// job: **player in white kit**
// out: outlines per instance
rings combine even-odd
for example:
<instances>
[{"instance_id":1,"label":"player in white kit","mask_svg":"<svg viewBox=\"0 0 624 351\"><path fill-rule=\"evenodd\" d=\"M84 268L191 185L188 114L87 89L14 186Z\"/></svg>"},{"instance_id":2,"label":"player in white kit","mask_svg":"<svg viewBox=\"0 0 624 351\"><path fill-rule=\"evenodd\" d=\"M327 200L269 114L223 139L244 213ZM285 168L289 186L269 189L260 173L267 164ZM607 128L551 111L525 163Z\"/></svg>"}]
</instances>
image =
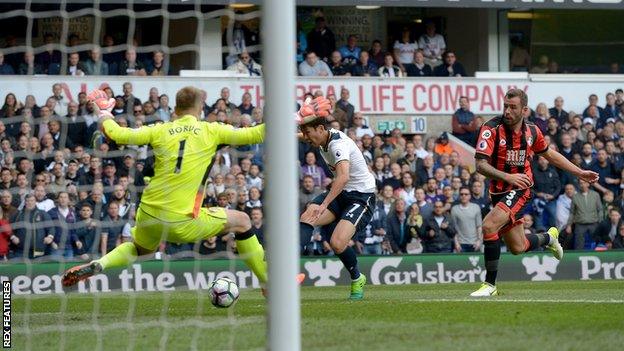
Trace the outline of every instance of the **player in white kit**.
<instances>
[{"instance_id":1,"label":"player in white kit","mask_svg":"<svg viewBox=\"0 0 624 351\"><path fill-rule=\"evenodd\" d=\"M335 253L340 259L350 274L352 279L350 297L353 301L363 299L363 288L366 282L366 277L359 272L355 250L347 244L356 232L365 227L371 220L375 206L375 196L376 186L374 177L370 172L363 155L353 140L341 131L326 128L326 119L323 115L312 119L303 120L299 122L301 132L300 137L313 146L320 148L320 152L334 175L330 190L316 197L308 206L300 218L301 246L309 244L315 226L325 227L335 224L335 228L331 234L330 245Z\"/></svg>"}]
</instances>

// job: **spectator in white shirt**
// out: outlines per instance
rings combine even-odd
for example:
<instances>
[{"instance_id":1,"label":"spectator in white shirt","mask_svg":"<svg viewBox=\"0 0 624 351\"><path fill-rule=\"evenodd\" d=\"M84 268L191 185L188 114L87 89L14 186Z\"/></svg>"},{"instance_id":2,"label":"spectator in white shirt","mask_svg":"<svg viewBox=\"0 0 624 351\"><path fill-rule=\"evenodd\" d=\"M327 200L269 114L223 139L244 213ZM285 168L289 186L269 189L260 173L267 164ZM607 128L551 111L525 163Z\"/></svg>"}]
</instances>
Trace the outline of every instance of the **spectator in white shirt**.
<instances>
[{"instance_id":1,"label":"spectator in white shirt","mask_svg":"<svg viewBox=\"0 0 624 351\"><path fill-rule=\"evenodd\" d=\"M361 112L355 112L353 118L353 125L355 128L356 137L359 139L366 135L373 137L375 136L373 131L367 126L366 126L364 122L365 122L364 118Z\"/></svg>"},{"instance_id":2,"label":"spectator in white shirt","mask_svg":"<svg viewBox=\"0 0 624 351\"><path fill-rule=\"evenodd\" d=\"M418 49L418 45L416 42L412 42L410 36L410 31L408 28L404 28L402 33L402 37L401 41L396 41L393 46L394 50L394 54L397 64L401 70L404 74L409 70L411 70L411 66L413 66L414 56Z\"/></svg>"},{"instance_id":3,"label":"spectator in white shirt","mask_svg":"<svg viewBox=\"0 0 624 351\"><path fill-rule=\"evenodd\" d=\"M379 68L378 72L379 76L386 77L403 77L403 74L401 70L398 66L394 65L394 60L392 54L386 53L384 57L384 65Z\"/></svg>"},{"instance_id":4,"label":"spectator in white shirt","mask_svg":"<svg viewBox=\"0 0 624 351\"><path fill-rule=\"evenodd\" d=\"M426 33L419 38L418 45L423 50L425 57L425 63L430 65L431 67L435 67L442 64L442 55L446 48L446 44L444 39L442 35L436 33L436 28L435 23L431 22L426 22Z\"/></svg>"},{"instance_id":5,"label":"spectator in white shirt","mask_svg":"<svg viewBox=\"0 0 624 351\"><path fill-rule=\"evenodd\" d=\"M36 203L37 208L43 211L47 212L51 210L51 209L55 207L55 204L53 200L49 199L46 197L46 193L45 186L41 185L37 185L34 189L34 195L37 202Z\"/></svg>"},{"instance_id":6,"label":"spectator in white shirt","mask_svg":"<svg viewBox=\"0 0 624 351\"><path fill-rule=\"evenodd\" d=\"M575 187L571 184L566 184L564 189L564 193L559 196L556 201L556 225L558 229L562 230L567 224L570 214L571 207L572 201L572 197L575 195L576 191Z\"/></svg>"}]
</instances>

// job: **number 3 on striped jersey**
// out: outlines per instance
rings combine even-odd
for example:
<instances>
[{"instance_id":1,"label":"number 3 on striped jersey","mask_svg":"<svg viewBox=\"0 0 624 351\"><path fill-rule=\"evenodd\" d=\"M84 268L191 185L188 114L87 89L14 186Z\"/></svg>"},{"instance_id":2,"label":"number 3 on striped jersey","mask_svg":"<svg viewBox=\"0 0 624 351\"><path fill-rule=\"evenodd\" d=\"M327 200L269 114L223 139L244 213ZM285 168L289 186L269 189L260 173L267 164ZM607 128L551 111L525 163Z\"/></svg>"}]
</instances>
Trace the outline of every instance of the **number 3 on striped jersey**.
<instances>
[{"instance_id":1,"label":"number 3 on striped jersey","mask_svg":"<svg viewBox=\"0 0 624 351\"><path fill-rule=\"evenodd\" d=\"M178 156L175 168L174 173L177 174L181 172L181 168L183 159L184 152L186 140L180 140L179 145Z\"/></svg>"},{"instance_id":2,"label":"number 3 on striped jersey","mask_svg":"<svg viewBox=\"0 0 624 351\"><path fill-rule=\"evenodd\" d=\"M350 218L353 218L354 212L362 205L358 204L354 204L353 206L348 212L346 216Z\"/></svg>"}]
</instances>

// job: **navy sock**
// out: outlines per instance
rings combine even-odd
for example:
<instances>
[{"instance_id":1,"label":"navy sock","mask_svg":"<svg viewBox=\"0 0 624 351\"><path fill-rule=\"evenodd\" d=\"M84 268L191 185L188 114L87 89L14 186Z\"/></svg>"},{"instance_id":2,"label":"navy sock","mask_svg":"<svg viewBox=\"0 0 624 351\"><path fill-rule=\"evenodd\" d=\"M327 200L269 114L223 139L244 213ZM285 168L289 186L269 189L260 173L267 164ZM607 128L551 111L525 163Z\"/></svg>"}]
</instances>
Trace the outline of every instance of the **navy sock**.
<instances>
[{"instance_id":1,"label":"navy sock","mask_svg":"<svg viewBox=\"0 0 624 351\"><path fill-rule=\"evenodd\" d=\"M355 251L352 247L347 247L343 252L337 255L340 259L346 268L349 272L352 280L359 278L360 274L357 264L357 259Z\"/></svg>"},{"instance_id":2,"label":"navy sock","mask_svg":"<svg viewBox=\"0 0 624 351\"><path fill-rule=\"evenodd\" d=\"M484 255L486 271L486 276L485 281L491 285L495 285L496 281L498 266L500 255L501 250L500 245L500 239L492 241L484 241Z\"/></svg>"},{"instance_id":3,"label":"navy sock","mask_svg":"<svg viewBox=\"0 0 624 351\"><path fill-rule=\"evenodd\" d=\"M300 222L300 243L301 253L304 254L306 250L306 246L311 242L311 238L314 230L313 226L307 223Z\"/></svg>"},{"instance_id":4,"label":"navy sock","mask_svg":"<svg viewBox=\"0 0 624 351\"><path fill-rule=\"evenodd\" d=\"M548 233L540 233L538 234L533 234L525 235L530 244L528 250L527 248L527 252L548 245L550 241L550 237Z\"/></svg>"}]
</instances>

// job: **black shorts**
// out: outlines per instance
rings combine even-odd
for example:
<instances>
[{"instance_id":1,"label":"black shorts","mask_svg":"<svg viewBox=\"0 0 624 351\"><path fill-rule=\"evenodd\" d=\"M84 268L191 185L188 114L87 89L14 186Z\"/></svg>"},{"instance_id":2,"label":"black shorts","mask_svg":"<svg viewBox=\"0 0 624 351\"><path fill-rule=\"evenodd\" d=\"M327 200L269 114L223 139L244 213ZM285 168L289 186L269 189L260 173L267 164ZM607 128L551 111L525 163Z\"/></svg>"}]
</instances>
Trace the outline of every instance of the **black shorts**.
<instances>
[{"instance_id":1,"label":"black shorts","mask_svg":"<svg viewBox=\"0 0 624 351\"><path fill-rule=\"evenodd\" d=\"M531 188L519 190L512 190L504 193L492 194L491 197L493 206L497 206L509 214L510 222L507 223L499 232L503 233L515 226L523 223L522 219L531 201L532 195Z\"/></svg>"},{"instance_id":2,"label":"black shorts","mask_svg":"<svg viewBox=\"0 0 624 351\"><path fill-rule=\"evenodd\" d=\"M357 232L367 226L371 220L376 205L374 193L363 193L355 191L343 191L329 204L328 208L336 217L336 222L340 220L346 220L355 225ZM319 205L322 204L329 192L324 192L313 199L311 203Z\"/></svg>"}]
</instances>

